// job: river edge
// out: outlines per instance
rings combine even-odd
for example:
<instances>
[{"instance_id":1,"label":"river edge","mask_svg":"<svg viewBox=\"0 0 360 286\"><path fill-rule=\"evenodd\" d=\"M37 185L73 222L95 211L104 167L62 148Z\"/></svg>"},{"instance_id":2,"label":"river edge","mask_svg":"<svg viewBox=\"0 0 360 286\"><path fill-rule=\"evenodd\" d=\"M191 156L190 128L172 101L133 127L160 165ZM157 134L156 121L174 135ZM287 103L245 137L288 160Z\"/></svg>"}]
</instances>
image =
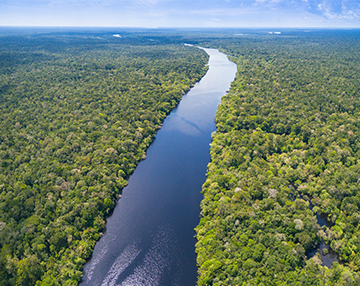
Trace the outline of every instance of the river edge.
<instances>
[{"instance_id":1,"label":"river edge","mask_svg":"<svg viewBox=\"0 0 360 286\"><path fill-rule=\"evenodd\" d=\"M193 279L195 285L197 274L195 251L194 227L198 224L200 211L200 202L202 198L200 196L201 187L205 180L206 167L210 160L209 144L211 141L211 134L215 128L215 124L214 120L217 107L220 102L221 98L226 92L229 88L231 83L235 76L236 69L236 65L228 60L228 57L224 54L218 51L213 49L209 49L198 47L198 48L202 49L210 55L208 64L209 68L203 78L197 83L184 95L182 99L178 105L170 114L164 121L162 128L157 133L155 138L148 149L147 153L150 153L153 148L155 144L162 144L157 142L159 141L159 133L163 132L164 125L168 120L172 121L176 121L176 117L179 117L177 111L178 109L182 110L182 102L188 97L192 97L190 94L192 89L195 89L203 80L209 73L211 66L212 57L211 53L217 53L222 56L226 58L226 62L231 63L232 67L232 76L231 81L227 79L227 86L225 90L221 91L221 94L215 97L215 105L212 101L212 108L216 110L212 110L212 114L210 125L212 125L208 133L206 146L207 146L206 158L205 163L203 167L202 176L197 192L198 194L196 206L197 212L196 216L197 222L191 229L192 235L191 235L193 247L194 260L194 264L193 271L196 275L192 275L195 280ZM124 268L125 262L122 266L118 258L111 266L107 262L107 268L111 267L108 271L108 275L106 275L101 282L99 278L97 281L93 281L93 277L92 272L95 271L95 267L100 263L100 260L104 260L105 254L108 253L108 249L104 249L100 250L100 255L96 251L98 245L100 241L104 241L104 237L109 236L114 238L114 235L109 231L111 227L109 227L109 221L112 221L117 209L118 209L124 199L125 195L129 186L134 179L133 177L141 165L147 165L149 158L149 154L147 154L148 160L144 160L140 162L135 170L128 180L129 183L127 187L125 187L121 193L124 194L121 200L119 200L113 212L112 216L108 217L107 229L103 236L97 244L90 259L87 263L84 268L84 275L82 280L81 285L86 285L89 281L90 285L115 285L121 275L128 273L129 274L134 274L138 268L134 266L128 265ZM199 134L195 133L202 133L204 127L208 128L209 122L202 126L204 124L202 116L193 119L194 115L202 115L191 112L187 114L190 118L185 119L180 125L180 133L184 133L193 137ZM123 249L123 251L120 255L121 260L124 262L124 257L128 261L134 262L135 260L139 260L144 247L140 247L141 242L137 241L138 242L133 242ZM168 236L173 231L165 228L167 227L161 226L161 230L154 231L150 232L150 236L157 237L158 240L164 239L164 235L161 235L161 233L165 233L165 239L172 239L176 244L176 236L175 234ZM168 267L167 263L158 264L157 270L165 271ZM184 285L177 283L181 283L181 279L179 275L175 275L177 277L172 283L167 285ZM165 284L155 284L156 280L159 283L162 281L158 276L151 280L155 282L149 285L163 285ZM175 276L170 273L166 274L167 278ZM141 279L137 281L138 285L146 285L141 283ZM119 285L126 285L126 276L123 280L124 283ZM200 105L207 105L208 102L204 102ZM210 80L211 84L213 84L215 80ZM195 123L196 119L200 119L200 121ZM215 60L214 64L215 66L218 64ZM149 258L145 255L143 259ZM144 275L139 275L143 278L145 278ZM190 158L194 156L190 154ZM185 126L181 126L185 123ZM224 73L219 73L220 75Z\"/></svg>"},{"instance_id":2,"label":"river edge","mask_svg":"<svg viewBox=\"0 0 360 286\"><path fill-rule=\"evenodd\" d=\"M159 125L159 126L155 128L155 133L148 147L144 150L144 154L142 158L137 163L136 161L136 166L134 170L124 178L126 182L125 186L120 190L117 196L117 198L113 207L105 218L104 218L106 223L108 219L110 219L114 212L122 196L124 190L128 185L128 183L131 177L136 170L137 166L143 161L147 159L147 152L156 139L156 135L158 131L162 128L164 122L171 113L177 108L181 101L184 96L185 95L200 81L206 74L208 70L208 63L203 66L207 68L203 76L196 82L192 85L185 91L182 93L182 97L181 98L175 107L172 108L166 115L166 116ZM84 270L86 266L93 258L93 256L94 250L93 250L89 258L86 259L86 263L83 265L82 274L83 275L78 285L82 285L84 282ZM100 234L100 238L99 239L96 243L96 245L99 241L106 233L107 227L106 229L106 225L102 232L98 233ZM183 44L186 46L193 47L193 45L189 44ZM202 49L204 48L196 47ZM208 60L209 62L209 58L208 56Z\"/></svg>"}]
</instances>

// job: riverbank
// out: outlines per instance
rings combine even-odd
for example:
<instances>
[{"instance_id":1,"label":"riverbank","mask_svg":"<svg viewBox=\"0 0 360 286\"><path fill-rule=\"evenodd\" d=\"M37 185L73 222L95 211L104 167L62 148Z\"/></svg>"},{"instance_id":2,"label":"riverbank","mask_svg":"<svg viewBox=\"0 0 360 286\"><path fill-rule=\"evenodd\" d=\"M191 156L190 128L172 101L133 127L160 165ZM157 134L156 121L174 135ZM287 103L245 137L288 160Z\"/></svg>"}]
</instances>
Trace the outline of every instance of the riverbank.
<instances>
[{"instance_id":1,"label":"riverbank","mask_svg":"<svg viewBox=\"0 0 360 286\"><path fill-rule=\"evenodd\" d=\"M221 98L229 88L236 71L236 65L228 60L225 55L213 49L204 49L209 55L209 68L206 74L183 98L179 104L166 119L147 152L147 159L140 163L130 178L128 186L124 188L123 193L112 215L107 221L106 232L95 247L92 258L84 269L83 285L126 285L130 283L138 285L196 285L197 275L194 230L199 221L201 194L201 186L205 180L206 167L210 159L209 152L209 144L211 140L211 134L215 129L214 116Z\"/></svg>"},{"instance_id":2,"label":"riverbank","mask_svg":"<svg viewBox=\"0 0 360 286\"><path fill-rule=\"evenodd\" d=\"M357 246L359 242L359 199L360 153L357 143L360 137L359 107L360 101L357 95L360 91L358 76L360 70L358 50L360 46L358 31L343 33L332 31L305 34L300 31L274 39L268 37L230 38L222 41L222 50L231 55L238 66L238 73L229 93L223 97L216 116L217 131L211 144L211 162L208 167L207 179L203 187L204 199L201 204L201 219L197 231L197 260L199 268L199 285L359 285L360 254ZM323 239L339 258L340 263L335 261L324 267L319 252L308 260L307 254ZM331 224L319 227L317 215L324 213ZM309 202L302 198L310 198L314 210L309 209Z\"/></svg>"},{"instance_id":3,"label":"riverbank","mask_svg":"<svg viewBox=\"0 0 360 286\"><path fill-rule=\"evenodd\" d=\"M182 95L206 73L207 54L195 48L166 44L166 35L162 38L165 42L155 46L143 39L150 36L132 30L127 32L125 39L113 37L113 32L97 29L95 39L93 32L87 29L72 28L71 32L63 28L50 29L42 28L0 28L0 98L1 104L0 141L0 280L2 285L77 285L81 279L83 266L91 254L96 242L100 238L105 227L105 219L111 212L128 176L142 159L156 132L165 118L181 99Z\"/></svg>"}]
</instances>

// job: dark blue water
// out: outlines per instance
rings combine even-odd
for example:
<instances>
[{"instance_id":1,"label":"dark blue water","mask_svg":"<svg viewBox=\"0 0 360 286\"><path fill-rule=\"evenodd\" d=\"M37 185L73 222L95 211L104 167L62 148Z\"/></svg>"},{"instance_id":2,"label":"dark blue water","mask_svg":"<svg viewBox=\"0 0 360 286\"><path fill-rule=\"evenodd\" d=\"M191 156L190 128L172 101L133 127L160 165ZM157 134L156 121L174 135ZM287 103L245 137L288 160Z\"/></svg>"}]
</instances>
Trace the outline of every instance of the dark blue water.
<instances>
[{"instance_id":1,"label":"dark blue water","mask_svg":"<svg viewBox=\"0 0 360 286\"><path fill-rule=\"evenodd\" d=\"M95 247L91 260L85 265L82 285L144 285L149 286L154 285L169 286L173 285L190 286L196 284L197 276L194 230L199 221L201 194L201 187L205 180L206 168L210 159L209 148L212 133L215 129L214 117L221 98L229 88L236 72L236 65L228 60L225 55L214 49L204 49L210 56L208 73L184 97L176 109L170 114L157 134L156 139L147 152L147 159L141 162L129 180L128 186L123 190L123 194L116 207L112 216L108 219L106 232Z\"/></svg>"}]
</instances>

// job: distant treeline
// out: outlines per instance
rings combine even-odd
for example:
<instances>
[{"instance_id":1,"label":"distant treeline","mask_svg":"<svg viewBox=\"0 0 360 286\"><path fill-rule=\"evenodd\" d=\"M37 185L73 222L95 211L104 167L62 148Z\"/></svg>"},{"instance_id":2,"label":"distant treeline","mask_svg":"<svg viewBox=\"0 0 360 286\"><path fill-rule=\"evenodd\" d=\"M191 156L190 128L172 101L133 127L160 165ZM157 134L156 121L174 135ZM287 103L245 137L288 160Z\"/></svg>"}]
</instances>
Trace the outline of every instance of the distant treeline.
<instances>
[{"instance_id":1,"label":"distant treeline","mask_svg":"<svg viewBox=\"0 0 360 286\"><path fill-rule=\"evenodd\" d=\"M90 256L95 245L105 227L105 217L110 214L121 191L139 161L145 158L145 153L165 117L177 105L183 94L205 74L208 57L204 51L179 44L175 45L160 36L153 41L143 36L130 35L124 39L105 35L46 33L42 34L31 33L24 35L0 36L0 285L77 285L81 278L83 265Z\"/></svg>"},{"instance_id":2,"label":"distant treeline","mask_svg":"<svg viewBox=\"0 0 360 286\"><path fill-rule=\"evenodd\" d=\"M229 93L223 99L216 116L217 131L211 145L211 163L208 168L207 179L203 187L204 199L201 205L201 221L197 229L197 249L200 285L360 285L360 111L360 42L359 31L350 31L319 31L283 33L279 36L272 35L235 37L209 42L210 46L221 48L238 65L238 73ZM308 255L323 239L340 258L330 269L323 267L319 254L308 260ZM332 225L319 227L315 214L324 214ZM313 206L313 213L309 208L310 201Z\"/></svg>"}]
</instances>

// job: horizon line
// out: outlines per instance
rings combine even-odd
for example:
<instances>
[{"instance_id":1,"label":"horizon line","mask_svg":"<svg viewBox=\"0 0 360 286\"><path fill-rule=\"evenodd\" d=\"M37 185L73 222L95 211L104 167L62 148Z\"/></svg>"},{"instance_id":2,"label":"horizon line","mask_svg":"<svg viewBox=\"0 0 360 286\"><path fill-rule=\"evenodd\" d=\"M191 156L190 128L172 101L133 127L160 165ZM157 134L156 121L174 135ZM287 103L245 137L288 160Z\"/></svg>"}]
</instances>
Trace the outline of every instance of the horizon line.
<instances>
[{"instance_id":1,"label":"horizon line","mask_svg":"<svg viewBox=\"0 0 360 286\"><path fill-rule=\"evenodd\" d=\"M360 29L360 26L328 26L330 27L322 26L306 26L302 27L294 26L238 26L218 27L214 27L210 26L206 27L201 26L185 27L181 27L161 26L157 27L135 26L91 26L93 25L85 26L77 26L55 25L51 25L47 26L43 25L1 25L0 23L0 28L112 28L135 29L155 29L153 30L160 29Z\"/></svg>"}]
</instances>

